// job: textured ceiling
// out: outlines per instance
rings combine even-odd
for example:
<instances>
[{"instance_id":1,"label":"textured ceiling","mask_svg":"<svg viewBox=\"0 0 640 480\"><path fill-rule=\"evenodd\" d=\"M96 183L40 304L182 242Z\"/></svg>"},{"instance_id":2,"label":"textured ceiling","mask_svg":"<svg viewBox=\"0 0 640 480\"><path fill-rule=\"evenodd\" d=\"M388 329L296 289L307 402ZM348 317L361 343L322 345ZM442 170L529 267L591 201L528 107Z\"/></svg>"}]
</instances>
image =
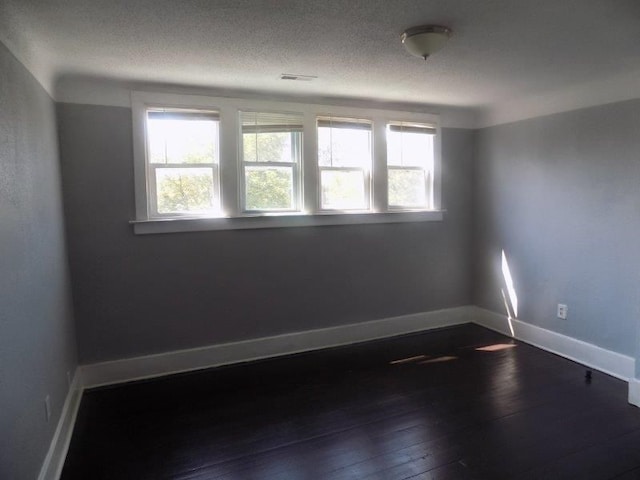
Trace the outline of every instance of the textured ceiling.
<instances>
[{"instance_id":1,"label":"textured ceiling","mask_svg":"<svg viewBox=\"0 0 640 480\"><path fill-rule=\"evenodd\" d=\"M196 0L0 0L0 40L26 65L51 93L57 82L73 76L298 95L319 95L399 102L487 108L544 98L551 102L555 94L584 90L588 97L590 84L614 89L633 84L628 78L640 79L640 0ZM445 47L426 62L405 53L399 38L404 28L427 23L444 24L455 32ZM278 79L282 72L318 76L313 82L292 82Z\"/></svg>"}]
</instances>

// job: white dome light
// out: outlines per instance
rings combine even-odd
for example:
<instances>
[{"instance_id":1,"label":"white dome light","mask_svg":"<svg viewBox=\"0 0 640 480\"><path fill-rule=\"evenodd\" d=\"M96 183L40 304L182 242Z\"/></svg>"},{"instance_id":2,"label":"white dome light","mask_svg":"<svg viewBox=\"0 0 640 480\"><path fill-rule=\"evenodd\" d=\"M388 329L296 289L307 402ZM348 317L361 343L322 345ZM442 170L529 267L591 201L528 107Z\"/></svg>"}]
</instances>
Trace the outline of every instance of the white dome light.
<instances>
[{"instance_id":1,"label":"white dome light","mask_svg":"<svg viewBox=\"0 0 640 480\"><path fill-rule=\"evenodd\" d=\"M413 27L408 29L402 34L401 38L402 42L409 53L422 58L426 60L429 56L441 49L452 34L451 29L442 26L430 25Z\"/></svg>"}]
</instances>

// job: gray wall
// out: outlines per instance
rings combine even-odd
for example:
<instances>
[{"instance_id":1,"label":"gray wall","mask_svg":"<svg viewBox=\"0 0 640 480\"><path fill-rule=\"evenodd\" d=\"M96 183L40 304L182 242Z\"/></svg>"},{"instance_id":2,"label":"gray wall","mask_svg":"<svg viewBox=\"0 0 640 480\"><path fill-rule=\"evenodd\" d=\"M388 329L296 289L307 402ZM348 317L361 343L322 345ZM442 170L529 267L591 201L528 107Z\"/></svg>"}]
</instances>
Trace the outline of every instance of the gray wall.
<instances>
[{"instance_id":1,"label":"gray wall","mask_svg":"<svg viewBox=\"0 0 640 480\"><path fill-rule=\"evenodd\" d=\"M637 355L637 325L640 311L640 99L621 103L574 111L480 130L476 134L475 234L474 303L497 312L505 312L500 290L503 286L500 264L501 249L507 255L520 305L519 318L530 323L631 356ZM556 319L556 306L559 302L569 304L568 320Z\"/></svg>"},{"instance_id":2,"label":"gray wall","mask_svg":"<svg viewBox=\"0 0 640 480\"><path fill-rule=\"evenodd\" d=\"M444 202L448 212L443 222L186 233L136 236L127 222L134 217L134 201L131 110L123 108L59 103L58 110L66 212L81 364L86 363L337 325L468 304L471 298L470 267L472 131L453 129L444 130Z\"/></svg>"},{"instance_id":3,"label":"gray wall","mask_svg":"<svg viewBox=\"0 0 640 480\"><path fill-rule=\"evenodd\" d=\"M0 42L0 479L19 480L36 478L43 461L58 420L67 391L66 372L75 370L75 343L66 250L65 246L54 103L32 76ZM48 393L51 397L52 417L47 424L45 417L44 399Z\"/></svg>"}]
</instances>

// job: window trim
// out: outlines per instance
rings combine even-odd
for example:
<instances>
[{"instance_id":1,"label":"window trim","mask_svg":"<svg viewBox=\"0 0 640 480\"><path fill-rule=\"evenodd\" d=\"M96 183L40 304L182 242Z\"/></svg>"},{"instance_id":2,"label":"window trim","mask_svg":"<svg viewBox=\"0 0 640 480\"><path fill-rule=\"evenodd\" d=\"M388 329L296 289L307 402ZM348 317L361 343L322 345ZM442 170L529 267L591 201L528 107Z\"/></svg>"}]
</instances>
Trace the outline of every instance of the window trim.
<instances>
[{"instance_id":1,"label":"window trim","mask_svg":"<svg viewBox=\"0 0 640 480\"><path fill-rule=\"evenodd\" d=\"M157 213L157 201L154 189L156 179L151 177L150 173L158 167L148 162L148 153L147 111L155 108L160 109L182 109L186 110L197 109L207 110L209 114L215 113L218 123L218 146L221 146L221 133L222 117L220 109L211 104L205 108L198 102L185 96L178 98L171 96L173 101L165 102L162 97L154 99L145 94L143 99L138 99L136 93L142 92L132 92L133 145L134 149L134 177L136 208L136 220L145 219L149 221L192 218L199 216L181 213L163 214ZM221 195L222 183L220 176L220 162L221 152L218 151L217 163L210 163L194 165L187 165L187 168L201 167L211 168L214 176L213 187L217 192L217 205L218 209L222 203ZM178 165L172 165L168 168L178 168Z\"/></svg>"},{"instance_id":2,"label":"window trim","mask_svg":"<svg viewBox=\"0 0 640 480\"><path fill-rule=\"evenodd\" d=\"M135 233L139 235L205 231L258 229L265 229L299 227L340 226L358 224L388 224L418 222L443 221L445 211L423 211L405 211L376 213L352 212L346 213L338 212L323 214L304 215L296 214L247 215L233 218L225 217L201 217L138 221L131 221Z\"/></svg>"},{"instance_id":3,"label":"window trim","mask_svg":"<svg viewBox=\"0 0 640 480\"><path fill-rule=\"evenodd\" d=\"M441 128L438 115L414 112L235 98L215 97L201 95L132 91L131 97L133 128L135 201L137 218L131 221L137 234L210 230L358 224L363 223L393 223L443 220L441 200ZM219 113L219 130L220 146L218 164L221 207L224 217L199 216L158 218L150 216L148 197L149 188L146 167L146 131L145 110L154 107L215 110ZM242 212L241 164L240 153L241 131L239 127L239 111L260 111L295 112L303 114L303 130L300 189L301 212ZM320 191L317 155L317 118L324 116L367 119L371 121L373 160L371 172L370 210L366 211L323 211L319 209ZM388 208L387 200L386 129L388 124L399 120L434 125L436 132L434 140L433 201L430 209Z\"/></svg>"}]
</instances>

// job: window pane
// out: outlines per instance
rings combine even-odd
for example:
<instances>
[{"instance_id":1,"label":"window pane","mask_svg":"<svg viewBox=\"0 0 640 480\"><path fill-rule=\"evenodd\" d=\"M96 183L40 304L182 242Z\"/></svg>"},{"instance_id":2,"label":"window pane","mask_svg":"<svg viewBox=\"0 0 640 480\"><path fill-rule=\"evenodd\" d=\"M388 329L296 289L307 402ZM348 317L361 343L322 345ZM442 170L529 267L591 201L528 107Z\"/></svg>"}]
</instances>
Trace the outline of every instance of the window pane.
<instances>
[{"instance_id":1,"label":"window pane","mask_svg":"<svg viewBox=\"0 0 640 480\"><path fill-rule=\"evenodd\" d=\"M365 175L363 171L353 171L323 170L321 173L321 208L326 209L336 209L340 210L359 209L364 209L368 208L368 203L366 198L365 181Z\"/></svg>"},{"instance_id":2,"label":"window pane","mask_svg":"<svg viewBox=\"0 0 640 480\"><path fill-rule=\"evenodd\" d=\"M213 211L216 205L213 184L213 168L156 168L156 191L158 213L209 213Z\"/></svg>"},{"instance_id":3,"label":"window pane","mask_svg":"<svg viewBox=\"0 0 640 480\"><path fill-rule=\"evenodd\" d=\"M425 207L427 203L425 172L419 170L389 169L388 174L388 200L390 206L403 207Z\"/></svg>"},{"instance_id":4,"label":"window pane","mask_svg":"<svg viewBox=\"0 0 640 480\"><path fill-rule=\"evenodd\" d=\"M289 162L293 163L298 161L297 157L301 149L295 143L299 142L300 134L288 132L269 132L265 133L243 133L243 151L244 161L251 162Z\"/></svg>"},{"instance_id":5,"label":"window pane","mask_svg":"<svg viewBox=\"0 0 640 480\"><path fill-rule=\"evenodd\" d=\"M371 165L371 130L360 127L349 128L345 127L335 128L324 126L318 126L318 160L320 166L347 167L356 167L368 170Z\"/></svg>"},{"instance_id":6,"label":"window pane","mask_svg":"<svg viewBox=\"0 0 640 480\"><path fill-rule=\"evenodd\" d=\"M217 163L218 153L218 121L214 119L184 119L177 117L156 118L151 116L149 111L147 122L148 152L148 161L155 164L184 163Z\"/></svg>"},{"instance_id":7,"label":"window pane","mask_svg":"<svg viewBox=\"0 0 640 480\"><path fill-rule=\"evenodd\" d=\"M427 169L431 168L433 157L433 135L424 133L393 131L387 129L387 164L394 166L410 166L421 167Z\"/></svg>"},{"instance_id":8,"label":"window pane","mask_svg":"<svg viewBox=\"0 0 640 480\"><path fill-rule=\"evenodd\" d=\"M245 168L246 190L246 210L290 210L294 209L293 167L259 167L249 166Z\"/></svg>"}]
</instances>

